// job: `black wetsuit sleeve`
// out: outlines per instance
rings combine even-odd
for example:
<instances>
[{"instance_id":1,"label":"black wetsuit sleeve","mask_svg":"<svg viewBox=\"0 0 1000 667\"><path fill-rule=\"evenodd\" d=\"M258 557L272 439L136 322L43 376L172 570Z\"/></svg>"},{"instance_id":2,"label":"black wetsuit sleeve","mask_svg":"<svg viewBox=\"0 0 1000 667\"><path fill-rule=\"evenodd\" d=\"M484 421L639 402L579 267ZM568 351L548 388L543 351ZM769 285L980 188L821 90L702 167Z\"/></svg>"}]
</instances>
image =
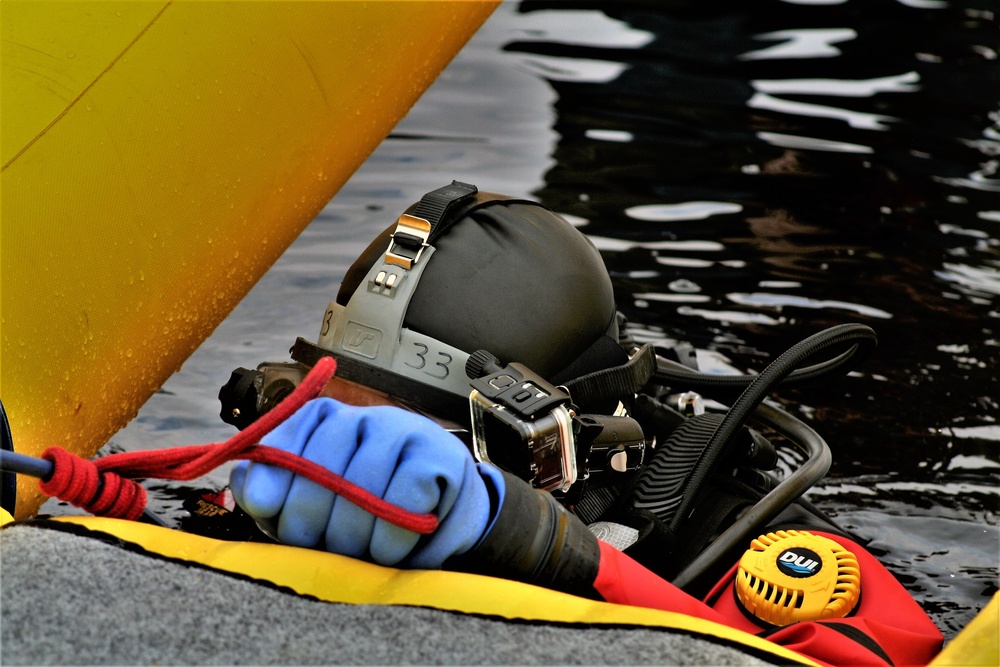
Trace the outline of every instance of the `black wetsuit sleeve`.
<instances>
[{"instance_id":1,"label":"black wetsuit sleeve","mask_svg":"<svg viewBox=\"0 0 1000 667\"><path fill-rule=\"evenodd\" d=\"M599 568L600 552L596 537L580 519L570 513L549 493L535 489L521 479L503 472L505 484L504 499L492 528L485 538L472 550L447 562L445 568L520 581L591 598L601 598L592 587Z\"/></svg>"}]
</instances>

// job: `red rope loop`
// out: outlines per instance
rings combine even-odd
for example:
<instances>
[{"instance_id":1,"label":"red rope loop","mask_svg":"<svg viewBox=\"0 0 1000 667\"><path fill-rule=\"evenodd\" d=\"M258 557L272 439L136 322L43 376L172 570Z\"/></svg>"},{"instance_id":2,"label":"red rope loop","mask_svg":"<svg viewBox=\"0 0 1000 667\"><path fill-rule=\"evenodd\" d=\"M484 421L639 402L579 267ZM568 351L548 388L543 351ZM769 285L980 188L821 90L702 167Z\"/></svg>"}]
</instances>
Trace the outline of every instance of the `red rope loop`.
<instances>
[{"instance_id":1,"label":"red rope loop","mask_svg":"<svg viewBox=\"0 0 1000 667\"><path fill-rule=\"evenodd\" d=\"M324 357L318 361L310 372L289 396L255 422L225 442L149 451L124 452L89 461L57 447L46 450L44 457L53 462L53 475L40 486L43 492L79 506L93 514L134 519L140 517L146 505L146 491L130 478L150 477L177 480L192 480L231 460L242 459L279 466L311 479L378 517L404 529L421 534L431 534L439 524L436 515L415 513L390 503L315 463L293 454L259 444L260 439L286 420L308 401L321 395L335 371L336 363L332 357Z\"/></svg>"},{"instance_id":2,"label":"red rope loop","mask_svg":"<svg viewBox=\"0 0 1000 667\"><path fill-rule=\"evenodd\" d=\"M114 472L100 472L95 463L58 447L46 449L42 457L53 464L53 472L50 478L39 483L43 493L57 497L95 515L135 520L140 517L146 504L146 491L141 485Z\"/></svg>"}]
</instances>

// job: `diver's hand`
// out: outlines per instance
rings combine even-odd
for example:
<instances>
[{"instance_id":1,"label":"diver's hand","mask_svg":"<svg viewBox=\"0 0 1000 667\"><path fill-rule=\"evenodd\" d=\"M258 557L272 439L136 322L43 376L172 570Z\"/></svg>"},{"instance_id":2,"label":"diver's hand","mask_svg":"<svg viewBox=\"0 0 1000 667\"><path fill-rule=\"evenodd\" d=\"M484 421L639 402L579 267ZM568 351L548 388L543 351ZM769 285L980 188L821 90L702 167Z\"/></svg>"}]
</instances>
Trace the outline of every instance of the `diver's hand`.
<instances>
[{"instance_id":1,"label":"diver's hand","mask_svg":"<svg viewBox=\"0 0 1000 667\"><path fill-rule=\"evenodd\" d=\"M431 420L395 407L352 407L325 397L311 401L262 440L264 444L297 454L323 466L389 502L416 513L435 513L441 525L428 537L392 525L308 479L271 465L241 462L231 472L231 486L237 503L283 543L320 549L352 557L367 558L381 564L436 569L449 557L465 553L476 545L486 533L504 493L504 479L493 466L477 465L463 443Z\"/></svg>"}]
</instances>

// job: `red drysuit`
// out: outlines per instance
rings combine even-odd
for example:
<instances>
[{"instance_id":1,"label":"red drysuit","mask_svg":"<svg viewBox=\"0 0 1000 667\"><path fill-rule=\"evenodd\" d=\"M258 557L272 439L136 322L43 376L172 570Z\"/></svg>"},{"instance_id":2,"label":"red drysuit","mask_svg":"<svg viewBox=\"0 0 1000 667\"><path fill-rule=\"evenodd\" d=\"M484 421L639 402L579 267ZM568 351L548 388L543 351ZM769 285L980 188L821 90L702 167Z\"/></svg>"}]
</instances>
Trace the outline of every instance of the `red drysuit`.
<instances>
[{"instance_id":1,"label":"red drysuit","mask_svg":"<svg viewBox=\"0 0 1000 667\"><path fill-rule=\"evenodd\" d=\"M837 542L856 556L861 570L861 597L853 612L846 618L796 623L782 628L766 630L752 621L740 608L733 592L736 566L732 567L701 602L644 567L628 556L602 542L600 567L593 587L609 602L640 606L681 613L713 621L764 637L815 661L832 666L863 665L926 665L940 650L944 637L926 614L897 580L872 556L856 543L834 534L810 531Z\"/></svg>"}]
</instances>

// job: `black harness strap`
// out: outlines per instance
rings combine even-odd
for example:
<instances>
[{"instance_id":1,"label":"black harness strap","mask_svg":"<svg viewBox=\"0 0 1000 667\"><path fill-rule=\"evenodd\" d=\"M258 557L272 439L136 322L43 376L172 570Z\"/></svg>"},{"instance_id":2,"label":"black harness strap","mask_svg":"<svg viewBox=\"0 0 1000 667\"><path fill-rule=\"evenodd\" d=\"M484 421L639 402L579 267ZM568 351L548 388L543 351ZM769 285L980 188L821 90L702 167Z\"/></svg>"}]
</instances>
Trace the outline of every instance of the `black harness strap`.
<instances>
[{"instance_id":1,"label":"black harness strap","mask_svg":"<svg viewBox=\"0 0 1000 667\"><path fill-rule=\"evenodd\" d=\"M656 369L656 359L654 350L651 345L645 344L624 364L588 374L561 384L569 391L574 403L579 406L590 406L600 401L632 396L645 386Z\"/></svg>"},{"instance_id":2,"label":"black harness strap","mask_svg":"<svg viewBox=\"0 0 1000 667\"><path fill-rule=\"evenodd\" d=\"M450 208L461 205L465 201L474 196L478 193L478 188L474 185L453 181L450 185L439 188L424 195L421 199L411 210L410 215L426 220L431 224L431 238L437 236L440 232L435 233Z\"/></svg>"}]
</instances>

